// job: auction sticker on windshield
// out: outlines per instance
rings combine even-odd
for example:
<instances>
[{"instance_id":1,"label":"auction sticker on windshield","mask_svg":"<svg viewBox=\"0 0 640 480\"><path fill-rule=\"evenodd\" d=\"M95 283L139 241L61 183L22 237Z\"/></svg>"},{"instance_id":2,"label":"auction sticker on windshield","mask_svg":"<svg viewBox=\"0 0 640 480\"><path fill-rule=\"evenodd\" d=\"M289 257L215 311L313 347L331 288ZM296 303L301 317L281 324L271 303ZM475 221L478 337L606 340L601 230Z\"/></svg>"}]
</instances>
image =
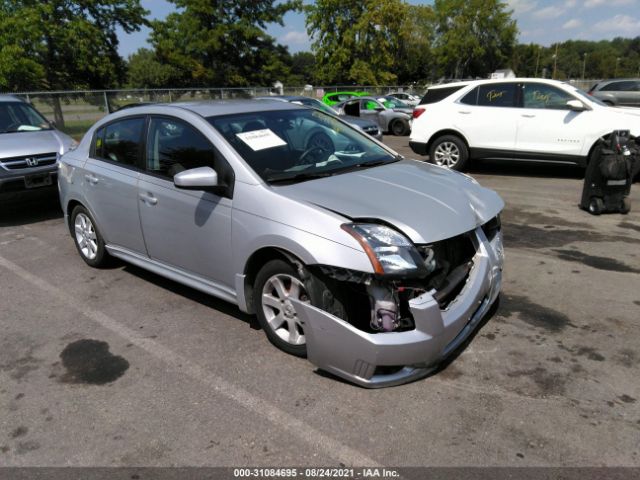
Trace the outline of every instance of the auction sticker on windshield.
<instances>
[{"instance_id":1,"label":"auction sticker on windshield","mask_svg":"<svg viewBox=\"0 0 640 480\"><path fill-rule=\"evenodd\" d=\"M286 145L286 142L269 129L263 129L246 132L238 133L235 135L249 146L253 151L257 151L280 146Z\"/></svg>"}]
</instances>

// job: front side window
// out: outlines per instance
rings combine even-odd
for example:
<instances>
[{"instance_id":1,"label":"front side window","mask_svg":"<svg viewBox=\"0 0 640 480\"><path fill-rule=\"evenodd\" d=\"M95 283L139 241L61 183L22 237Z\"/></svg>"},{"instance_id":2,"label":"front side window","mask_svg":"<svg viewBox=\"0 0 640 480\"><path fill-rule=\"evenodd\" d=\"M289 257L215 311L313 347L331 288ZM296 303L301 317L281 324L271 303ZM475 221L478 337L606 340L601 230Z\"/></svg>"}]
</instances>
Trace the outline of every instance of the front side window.
<instances>
[{"instance_id":1,"label":"front side window","mask_svg":"<svg viewBox=\"0 0 640 480\"><path fill-rule=\"evenodd\" d=\"M515 107L516 89L516 83L491 83L489 84L481 85L478 90L477 105L481 106L496 107Z\"/></svg>"},{"instance_id":2,"label":"front side window","mask_svg":"<svg viewBox=\"0 0 640 480\"><path fill-rule=\"evenodd\" d=\"M95 139L95 153L96 157L125 165L136 166L140 155L145 119L141 117L137 117L113 122L98 130Z\"/></svg>"},{"instance_id":3,"label":"front side window","mask_svg":"<svg viewBox=\"0 0 640 480\"><path fill-rule=\"evenodd\" d=\"M152 118L149 125L149 130L147 144L146 171L169 178L184 170L206 166L214 168L215 152L211 144L204 135L191 126L177 119L163 118Z\"/></svg>"},{"instance_id":4,"label":"front side window","mask_svg":"<svg viewBox=\"0 0 640 480\"><path fill-rule=\"evenodd\" d=\"M362 108L365 110L369 110L384 109L383 105L377 101L369 99L365 99L367 100L362 100Z\"/></svg>"},{"instance_id":5,"label":"front side window","mask_svg":"<svg viewBox=\"0 0 640 480\"><path fill-rule=\"evenodd\" d=\"M15 102L0 102L0 134L5 133L25 132L30 131L49 130L51 128L47 120L30 105L22 102L17 101Z\"/></svg>"},{"instance_id":6,"label":"front side window","mask_svg":"<svg viewBox=\"0 0 640 480\"><path fill-rule=\"evenodd\" d=\"M355 170L369 168L378 164L394 162L398 160L393 154L373 141L365 134L318 110L297 108L293 110L264 111L211 117L207 119L258 175L268 183L295 182Z\"/></svg>"},{"instance_id":7,"label":"front side window","mask_svg":"<svg viewBox=\"0 0 640 480\"><path fill-rule=\"evenodd\" d=\"M533 83L525 83L523 86L523 108L568 110L567 102L576 98L562 90L550 85Z\"/></svg>"}]
</instances>

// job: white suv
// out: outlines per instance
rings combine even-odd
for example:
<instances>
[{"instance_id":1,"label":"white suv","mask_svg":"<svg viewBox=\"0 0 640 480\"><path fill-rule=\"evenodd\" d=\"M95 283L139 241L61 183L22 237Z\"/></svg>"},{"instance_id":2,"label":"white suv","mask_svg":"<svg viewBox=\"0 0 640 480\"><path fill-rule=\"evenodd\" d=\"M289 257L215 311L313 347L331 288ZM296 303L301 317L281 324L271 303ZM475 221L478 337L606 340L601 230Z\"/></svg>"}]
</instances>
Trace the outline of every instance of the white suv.
<instances>
[{"instance_id":1,"label":"white suv","mask_svg":"<svg viewBox=\"0 0 640 480\"><path fill-rule=\"evenodd\" d=\"M452 83L429 88L418 106L414 110L410 146L415 153L429 156L433 163L461 171L470 159L482 158L569 163L585 166L598 139L616 129L629 129L634 136L640 135L640 110L610 107L569 84L557 81L540 79L510 79L506 80L486 80Z\"/></svg>"}]
</instances>

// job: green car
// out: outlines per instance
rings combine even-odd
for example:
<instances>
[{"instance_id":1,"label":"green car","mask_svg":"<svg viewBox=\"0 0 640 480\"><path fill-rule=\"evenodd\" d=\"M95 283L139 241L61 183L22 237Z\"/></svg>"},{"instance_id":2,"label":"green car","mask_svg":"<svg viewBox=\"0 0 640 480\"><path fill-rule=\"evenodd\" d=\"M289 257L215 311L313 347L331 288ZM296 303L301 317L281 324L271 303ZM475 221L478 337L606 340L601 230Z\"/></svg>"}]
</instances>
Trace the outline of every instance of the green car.
<instances>
[{"instance_id":1,"label":"green car","mask_svg":"<svg viewBox=\"0 0 640 480\"><path fill-rule=\"evenodd\" d=\"M323 103L331 106L336 104L350 99L356 97L363 96L367 96L370 94L367 92L332 92L324 95L322 99Z\"/></svg>"}]
</instances>

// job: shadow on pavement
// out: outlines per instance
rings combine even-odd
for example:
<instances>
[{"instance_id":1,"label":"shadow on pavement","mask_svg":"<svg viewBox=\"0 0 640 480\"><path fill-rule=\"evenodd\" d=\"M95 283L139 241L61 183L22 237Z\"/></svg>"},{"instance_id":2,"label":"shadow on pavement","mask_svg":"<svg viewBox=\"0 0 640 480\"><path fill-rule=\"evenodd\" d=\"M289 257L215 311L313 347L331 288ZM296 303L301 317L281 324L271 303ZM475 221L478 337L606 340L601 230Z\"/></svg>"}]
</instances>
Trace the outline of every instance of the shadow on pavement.
<instances>
[{"instance_id":1,"label":"shadow on pavement","mask_svg":"<svg viewBox=\"0 0 640 480\"><path fill-rule=\"evenodd\" d=\"M243 313L237 306L230 303L176 282L136 266L122 262L125 271L134 275L143 280L154 284L171 292L201 304L226 315L236 318L245 322L253 329L261 329L255 316ZM121 263L117 259L115 263Z\"/></svg>"},{"instance_id":2,"label":"shadow on pavement","mask_svg":"<svg viewBox=\"0 0 640 480\"><path fill-rule=\"evenodd\" d=\"M28 192L28 194L15 194L2 198L0 205L0 227L5 227L26 225L53 219L59 219L63 217L63 213L61 209L57 189L46 189L48 190Z\"/></svg>"}]
</instances>

